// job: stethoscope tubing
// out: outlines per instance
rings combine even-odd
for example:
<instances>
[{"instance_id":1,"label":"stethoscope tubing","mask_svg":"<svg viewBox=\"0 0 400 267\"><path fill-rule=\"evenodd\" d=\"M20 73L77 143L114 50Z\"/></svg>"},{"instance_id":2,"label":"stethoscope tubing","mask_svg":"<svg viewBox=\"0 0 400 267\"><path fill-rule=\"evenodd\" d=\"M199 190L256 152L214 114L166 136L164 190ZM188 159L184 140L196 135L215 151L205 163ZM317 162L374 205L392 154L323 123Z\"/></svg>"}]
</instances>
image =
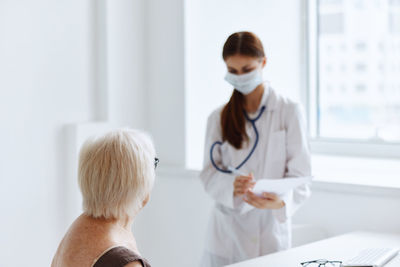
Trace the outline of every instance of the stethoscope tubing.
<instances>
[{"instance_id":1,"label":"stethoscope tubing","mask_svg":"<svg viewBox=\"0 0 400 267\"><path fill-rule=\"evenodd\" d=\"M250 152L247 156L239 165L234 168L238 171L250 158L253 154L258 144L259 140L259 133L257 128L255 124L258 119L260 118L263 113L265 109L265 106L262 106L260 111L256 118L252 119L251 119L245 111L243 111L244 113L245 118L251 123L253 128L255 132L255 142ZM220 168L215 162L213 158L213 151L216 145L222 145L222 141L217 141L212 144L212 145L210 149L210 159L212 164L215 169L223 173L231 174L233 170L228 170Z\"/></svg>"}]
</instances>

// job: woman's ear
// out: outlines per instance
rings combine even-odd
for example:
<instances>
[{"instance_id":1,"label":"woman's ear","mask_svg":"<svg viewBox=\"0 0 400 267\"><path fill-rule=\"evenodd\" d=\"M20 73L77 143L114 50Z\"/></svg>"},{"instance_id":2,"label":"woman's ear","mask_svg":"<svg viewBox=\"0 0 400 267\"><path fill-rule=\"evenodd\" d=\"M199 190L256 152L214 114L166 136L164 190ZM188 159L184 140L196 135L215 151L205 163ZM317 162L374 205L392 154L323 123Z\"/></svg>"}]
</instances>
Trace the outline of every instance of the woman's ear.
<instances>
[{"instance_id":1,"label":"woman's ear","mask_svg":"<svg viewBox=\"0 0 400 267\"><path fill-rule=\"evenodd\" d=\"M142 208L145 207L145 206L148 202L150 198L150 194L148 194L145 198L142 203Z\"/></svg>"},{"instance_id":2,"label":"woman's ear","mask_svg":"<svg viewBox=\"0 0 400 267\"><path fill-rule=\"evenodd\" d=\"M267 57L263 57L262 63L262 67L263 69L266 65L267 61Z\"/></svg>"}]
</instances>

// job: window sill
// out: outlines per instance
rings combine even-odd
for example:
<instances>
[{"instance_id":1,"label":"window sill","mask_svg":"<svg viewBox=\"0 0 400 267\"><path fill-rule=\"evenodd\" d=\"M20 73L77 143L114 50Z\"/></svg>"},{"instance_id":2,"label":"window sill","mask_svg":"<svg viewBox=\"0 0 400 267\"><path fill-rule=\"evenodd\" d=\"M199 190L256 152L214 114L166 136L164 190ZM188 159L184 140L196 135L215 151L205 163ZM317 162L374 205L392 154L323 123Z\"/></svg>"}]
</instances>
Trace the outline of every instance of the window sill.
<instances>
[{"instance_id":1,"label":"window sill","mask_svg":"<svg viewBox=\"0 0 400 267\"><path fill-rule=\"evenodd\" d=\"M316 178L316 180L325 182L347 184L394 188L400 188L400 159L368 158L324 155L322 154L313 154L312 158L313 174Z\"/></svg>"},{"instance_id":2,"label":"window sill","mask_svg":"<svg viewBox=\"0 0 400 267\"><path fill-rule=\"evenodd\" d=\"M376 141L363 142L359 142L352 140L345 140L325 139L321 138L319 139L312 139L310 142L312 154L330 155L340 157L364 158L366 157L376 159L376 158L389 159L387 158L396 159L400 158L400 143L384 143Z\"/></svg>"},{"instance_id":3,"label":"window sill","mask_svg":"<svg viewBox=\"0 0 400 267\"><path fill-rule=\"evenodd\" d=\"M331 156L316 154L312 156L314 181L312 186L313 190L349 194L357 194L400 198L400 160L348 157ZM157 175L163 178L181 178L198 179L200 170L195 170L172 166L163 166L157 170Z\"/></svg>"}]
</instances>

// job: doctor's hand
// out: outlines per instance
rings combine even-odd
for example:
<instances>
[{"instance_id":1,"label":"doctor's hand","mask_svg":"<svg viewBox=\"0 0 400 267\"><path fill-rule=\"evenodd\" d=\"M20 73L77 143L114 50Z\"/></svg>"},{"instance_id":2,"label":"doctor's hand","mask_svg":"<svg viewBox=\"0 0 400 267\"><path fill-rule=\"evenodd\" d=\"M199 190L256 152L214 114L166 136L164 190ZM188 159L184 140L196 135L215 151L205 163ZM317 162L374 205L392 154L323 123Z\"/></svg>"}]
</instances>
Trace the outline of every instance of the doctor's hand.
<instances>
[{"instance_id":1,"label":"doctor's hand","mask_svg":"<svg viewBox=\"0 0 400 267\"><path fill-rule=\"evenodd\" d=\"M279 209L285 206L285 204L283 200L279 198L276 194L264 192L261 197L256 195L250 190L248 190L243 198L244 201L249 204L259 209Z\"/></svg>"},{"instance_id":2,"label":"doctor's hand","mask_svg":"<svg viewBox=\"0 0 400 267\"><path fill-rule=\"evenodd\" d=\"M234 197L241 196L245 194L246 192L247 191L255 185L252 172L251 174L247 176L237 176L234 182Z\"/></svg>"}]
</instances>

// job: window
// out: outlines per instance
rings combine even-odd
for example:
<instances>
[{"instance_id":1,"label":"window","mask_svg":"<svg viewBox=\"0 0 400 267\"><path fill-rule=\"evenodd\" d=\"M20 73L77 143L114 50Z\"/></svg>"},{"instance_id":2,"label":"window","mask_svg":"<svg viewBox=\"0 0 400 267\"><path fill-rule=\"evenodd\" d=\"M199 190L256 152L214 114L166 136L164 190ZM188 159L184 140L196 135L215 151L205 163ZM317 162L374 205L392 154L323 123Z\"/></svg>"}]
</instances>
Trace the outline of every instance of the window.
<instances>
[{"instance_id":1,"label":"window","mask_svg":"<svg viewBox=\"0 0 400 267\"><path fill-rule=\"evenodd\" d=\"M352 154L352 144L363 145L365 149L353 149L353 151L374 155L391 156L400 156L400 95L398 87L393 85L400 84L400 70L397 66L400 62L400 50L398 45L400 41L400 1L390 0L348 0L344 1L322 0L310 0L308 12L309 22L308 40L309 48L309 70L310 104L309 109L310 127L315 150L322 152L334 148L328 144L335 145L335 153L340 153L340 149L346 150L346 154ZM376 151L380 146L382 151ZM366 148L371 145L371 149Z\"/></svg>"}]
</instances>

